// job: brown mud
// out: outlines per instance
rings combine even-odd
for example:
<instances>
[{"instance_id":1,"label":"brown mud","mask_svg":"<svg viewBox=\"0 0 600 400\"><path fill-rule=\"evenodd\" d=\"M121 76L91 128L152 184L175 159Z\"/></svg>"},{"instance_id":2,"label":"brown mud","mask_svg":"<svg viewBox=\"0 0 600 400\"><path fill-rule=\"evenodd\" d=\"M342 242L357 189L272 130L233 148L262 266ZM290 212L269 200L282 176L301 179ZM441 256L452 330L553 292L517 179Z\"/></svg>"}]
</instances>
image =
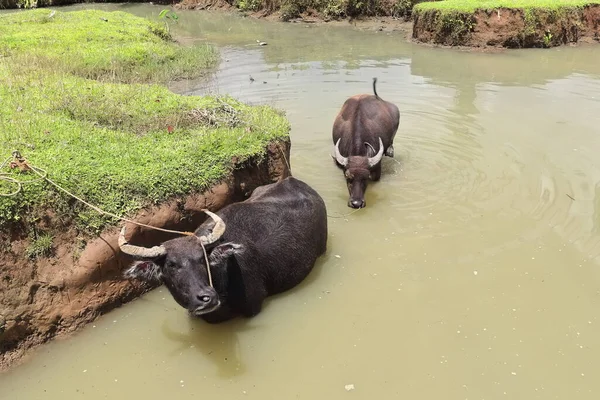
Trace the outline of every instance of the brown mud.
<instances>
[{"instance_id":1,"label":"brown mud","mask_svg":"<svg viewBox=\"0 0 600 400\"><path fill-rule=\"evenodd\" d=\"M44 229L53 233L53 255L32 260L24 256L30 240L19 232L18 226L13 231L9 247L0 253L0 371L5 370L24 358L35 347L53 338L64 337L112 309L132 300L157 286L124 280L121 276L123 270L133 259L120 253L117 242L120 227L112 227L105 230L96 238L86 243L70 221L65 221L48 211L47 216L40 224ZM256 187L277 181L291 175L288 163L290 152L290 141L270 143L265 157L238 164L230 175L206 191L181 198L175 198L157 206L145 209L132 218L134 221L170 230L193 231L206 217L202 209L216 211L230 203L246 199ZM129 239L132 243L150 246L175 237L174 235L126 223Z\"/></svg>"},{"instance_id":2,"label":"brown mud","mask_svg":"<svg viewBox=\"0 0 600 400\"><path fill-rule=\"evenodd\" d=\"M325 16L314 8L310 8L300 13L298 17L289 19L285 22L294 23L301 23L334 26L346 26L350 25L357 29L367 31L392 32L400 32L406 34L407 39L412 32L412 22L406 18L388 15L374 16L363 16L333 19ZM276 8L268 7L252 12L243 12L238 10L238 8L224 0L184 0L174 5L174 9L188 10L215 10L236 13L241 13L250 17L270 21L283 21L282 11Z\"/></svg>"}]
</instances>

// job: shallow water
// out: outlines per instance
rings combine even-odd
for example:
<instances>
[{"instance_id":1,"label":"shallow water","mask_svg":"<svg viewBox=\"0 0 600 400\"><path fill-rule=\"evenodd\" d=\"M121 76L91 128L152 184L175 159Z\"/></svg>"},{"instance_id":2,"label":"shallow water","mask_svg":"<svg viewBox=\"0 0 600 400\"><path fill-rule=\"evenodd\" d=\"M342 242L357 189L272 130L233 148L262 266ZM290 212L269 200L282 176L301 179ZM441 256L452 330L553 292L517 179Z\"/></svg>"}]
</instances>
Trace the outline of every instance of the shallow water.
<instances>
[{"instance_id":1,"label":"shallow water","mask_svg":"<svg viewBox=\"0 0 600 400\"><path fill-rule=\"evenodd\" d=\"M119 398L178 399L205 397L264 399L416 398L421 399L597 399L600 394L600 274L600 170L597 159L600 149L600 53L597 46L478 54L428 48L405 43L400 35L299 24L269 23L215 13L179 12L180 23L172 28L185 38L222 45L222 67L211 82L180 82L171 87L184 94L227 93L249 102L270 104L285 110L292 124L292 168L295 176L308 182L324 196L331 217L328 251L301 287L273 299L256 318L214 326L190 320L163 287L107 315L69 340L50 343L23 365L0 377L1 399ZM401 111L400 129L395 141L396 159L385 158L381 181L367 188L367 207L350 215L343 176L331 161L331 125L346 96L371 91L371 78L378 76L378 95L397 104ZM156 16L162 8L145 5L94 6ZM256 46L256 39L268 41L267 47Z\"/></svg>"}]
</instances>

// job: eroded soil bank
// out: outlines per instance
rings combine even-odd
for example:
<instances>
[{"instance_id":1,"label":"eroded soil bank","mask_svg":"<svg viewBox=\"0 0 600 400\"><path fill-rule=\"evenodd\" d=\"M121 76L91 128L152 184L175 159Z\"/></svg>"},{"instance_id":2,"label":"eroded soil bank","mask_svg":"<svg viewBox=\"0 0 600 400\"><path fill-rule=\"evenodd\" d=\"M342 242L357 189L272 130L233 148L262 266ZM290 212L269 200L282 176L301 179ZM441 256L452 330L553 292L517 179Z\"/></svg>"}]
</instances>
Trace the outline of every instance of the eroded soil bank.
<instances>
[{"instance_id":1,"label":"eroded soil bank","mask_svg":"<svg viewBox=\"0 0 600 400\"><path fill-rule=\"evenodd\" d=\"M333 25L346 25L350 23L359 29L389 32L398 31L405 34L408 40L441 46L462 46L474 48L530 48L551 47L582 42L589 43L600 41L600 5L590 5L583 7L564 8L555 10L545 9L496 8L466 12L435 9L420 10L416 7L422 0L373 0L365 2L313 1L274 1L252 0L246 1L224 0L181 0L172 4L173 8L183 10L217 10L241 12L250 17L270 20ZM65 5L81 2L76 0L47 1L43 0L37 3L38 7ZM0 0L3 8L17 8L19 3L14 0ZM164 0L155 4L167 4Z\"/></svg>"},{"instance_id":2,"label":"eroded soil bank","mask_svg":"<svg viewBox=\"0 0 600 400\"><path fill-rule=\"evenodd\" d=\"M120 227L108 228L97 238L84 245L85 241L70 222L56 218L52 212L48 211L47 217L38 223L45 230L55 232L53 241L54 255L30 260L24 254L31 240L16 227L11 234L10 248L0 253L0 370L5 370L19 360L35 347L55 337L70 333L104 313L129 301L154 287L147 284L127 281L121 278L121 271L132 261L129 257L121 254L118 248L117 240ZM132 220L158 227L177 230L194 230L206 217L201 210L205 208L215 211L233 202L240 201L248 197L256 187L283 179L290 174L288 163L290 152L290 141L272 142L266 150L266 156L237 165L232 174L205 192L193 194L183 198L175 198L137 214ZM127 223L127 229L131 234L131 242L143 245L155 245L176 236Z\"/></svg>"},{"instance_id":3,"label":"eroded soil bank","mask_svg":"<svg viewBox=\"0 0 600 400\"><path fill-rule=\"evenodd\" d=\"M478 10L473 13L451 12L442 12L438 10L427 10L414 13L413 39L420 42L454 46L522 48L550 47L582 42L600 42L600 5L589 5L584 7L561 10L551 10L535 9L529 10L502 8L491 10Z\"/></svg>"},{"instance_id":4,"label":"eroded soil bank","mask_svg":"<svg viewBox=\"0 0 600 400\"><path fill-rule=\"evenodd\" d=\"M258 9L246 12L253 17L304 23L351 24L360 29L382 31L399 31L405 33L416 42L447 46L525 48L558 46L572 43L600 41L600 5L589 5L581 8L541 9L498 8L465 12L435 9L423 10L413 7L423 1L399 0L395 1L365 2L371 4L358 9L350 7L351 2L347 2L346 7L332 7L329 2L320 8L309 2L286 2L276 5L272 2L262 2ZM181 9L191 9L204 10L210 9L235 10L239 8L225 0L183 0L174 7ZM298 3L297 8L288 6ZM339 10L337 14L331 10Z\"/></svg>"}]
</instances>

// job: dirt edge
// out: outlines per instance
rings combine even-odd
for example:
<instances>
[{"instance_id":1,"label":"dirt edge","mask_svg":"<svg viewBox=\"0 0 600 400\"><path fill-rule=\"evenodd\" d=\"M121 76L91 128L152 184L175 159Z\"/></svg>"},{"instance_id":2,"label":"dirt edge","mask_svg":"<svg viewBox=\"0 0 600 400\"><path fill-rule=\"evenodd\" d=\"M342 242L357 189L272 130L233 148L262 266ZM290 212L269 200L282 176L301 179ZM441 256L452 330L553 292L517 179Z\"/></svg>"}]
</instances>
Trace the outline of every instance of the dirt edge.
<instances>
[{"instance_id":1,"label":"dirt edge","mask_svg":"<svg viewBox=\"0 0 600 400\"><path fill-rule=\"evenodd\" d=\"M398 13L398 6L386 5L377 16L365 15L354 17L331 18L312 8L306 9L293 18L289 18L284 10L264 1L260 10L251 12L242 11L225 0L183 0L174 6L176 9L197 10L216 10L239 13L254 18L295 23L324 24L331 26L351 25L360 30L391 32L400 32L406 35L406 40L420 44L464 49L491 51L504 48L539 48L581 43L600 43L600 5L590 5L582 7L564 7L557 10L545 9L535 9L501 8L468 12L429 10L423 11L407 8ZM410 1L410 5L419 4L420 0Z\"/></svg>"},{"instance_id":2,"label":"dirt edge","mask_svg":"<svg viewBox=\"0 0 600 400\"><path fill-rule=\"evenodd\" d=\"M77 231L49 213L48 218L42 222L46 229L54 227L53 256L30 260L22 254L29 244L28 238L12 240L8 250L0 254L0 358L0 371L5 371L23 362L36 347L55 338L65 338L101 315L134 299L156 287L148 284L128 281L121 278L121 272L133 259L119 252L117 241L120 228L115 226L104 230L101 235L89 242L81 250ZM256 187L283 179L291 174L288 164L291 143L287 140L270 143L267 147L266 156L238 164L232 173L206 191L179 198L173 198L159 205L144 209L131 219L139 222L168 229L193 231L206 217L201 210L205 208L214 211L234 202L243 200L249 196ZM127 223L127 230L132 242L141 245L153 245L177 236Z\"/></svg>"},{"instance_id":3,"label":"dirt edge","mask_svg":"<svg viewBox=\"0 0 600 400\"><path fill-rule=\"evenodd\" d=\"M344 15L332 17L323 12L308 7L290 17L279 2L261 1L257 11L241 11L232 0L182 0L174 2L159 0L152 3L171 6L176 10L215 10L240 14L254 18L275 21L285 21L293 23L324 24L331 26L344 26L351 25L357 29L369 31L400 32L406 41L422 45L456 48L468 51L495 51L506 48L539 48L581 43L600 43L600 5L590 5L582 7L564 7L557 10L543 9L526 10L515 8L503 8L480 10L473 12L443 11L434 9L427 10L411 9L422 0L398 1L383 1L374 13L367 15L348 16ZM79 3L83 0L49 0L38 2L39 7L66 5ZM0 0L0 4L5 8L17 8L16 0Z\"/></svg>"},{"instance_id":4,"label":"dirt edge","mask_svg":"<svg viewBox=\"0 0 600 400\"><path fill-rule=\"evenodd\" d=\"M557 10L535 9L528 10L508 8L501 8L490 10L478 10L474 12L443 12L439 10L418 11L413 14L414 21L412 38L417 42L452 46L521 48L545 48L571 44L600 42L600 5L589 5L582 7L565 8Z\"/></svg>"}]
</instances>

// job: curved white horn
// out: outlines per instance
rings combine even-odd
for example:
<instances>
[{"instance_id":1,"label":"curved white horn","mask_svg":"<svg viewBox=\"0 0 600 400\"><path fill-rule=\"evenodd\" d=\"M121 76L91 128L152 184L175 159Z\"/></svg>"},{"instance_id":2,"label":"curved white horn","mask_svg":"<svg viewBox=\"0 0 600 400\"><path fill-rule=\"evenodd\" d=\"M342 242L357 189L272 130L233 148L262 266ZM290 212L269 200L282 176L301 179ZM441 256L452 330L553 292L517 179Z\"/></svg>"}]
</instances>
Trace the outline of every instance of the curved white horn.
<instances>
[{"instance_id":1,"label":"curved white horn","mask_svg":"<svg viewBox=\"0 0 600 400\"><path fill-rule=\"evenodd\" d=\"M166 249L162 246L156 246L149 248L138 246L128 244L125 238L125 233L126 229L124 225L120 232L118 243L120 250L124 253L135 257L152 259L160 256L166 254Z\"/></svg>"},{"instance_id":2,"label":"curved white horn","mask_svg":"<svg viewBox=\"0 0 600 400\"><path fill-rule=\"evenodd\" d=\"M199 239L203 245L207 245L216 242L224 233L226 229L226 225L222 219L217 215L213 213L208 210L204 209L203 211L215 221L215 225L214 226L211 233L205 236L200 236Z\"/></svg>"},{"instance_id":3,"label":"curved white horn","mask_svg":"<svg viewBox=\"0 0 600 400\"><path fill-rule=\"evenodd\" d=\"M371 168L381 161L383 154L384 148L381 137L379 139L379 149L378 153L374 156L369 158L368 161L369 168Z\"/></svg>"},{"instance_id":4,"label":"curved white horn","mask_svg":"<svg viewBox=\"0 0 600 400\"><path fill-rule=\"evenodd\" d=\"M334 147L335 157L336 161L341 165L345 167L347 166L348 162L348 158L341 155L339 151L339 144L341 140L341 137L336 143Z\"/></svg>"}]
</instances>

